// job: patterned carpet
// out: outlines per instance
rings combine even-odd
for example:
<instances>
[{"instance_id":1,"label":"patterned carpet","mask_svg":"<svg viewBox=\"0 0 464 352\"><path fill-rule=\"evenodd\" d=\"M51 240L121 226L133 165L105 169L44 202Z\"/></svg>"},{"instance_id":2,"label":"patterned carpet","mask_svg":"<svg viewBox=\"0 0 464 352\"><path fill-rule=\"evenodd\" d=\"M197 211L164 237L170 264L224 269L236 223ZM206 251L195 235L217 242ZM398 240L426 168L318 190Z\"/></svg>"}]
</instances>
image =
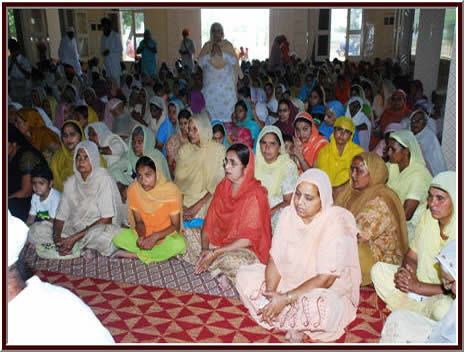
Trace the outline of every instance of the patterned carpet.
<instances>
[{"instance_id":1,"label":"patterned carpet","mask_svg":"<svg viewBox=\"0 0 464 352\"><path fill-rule=\"evenodd\" d=\"M35 249L31 245L27 244L22 252L21 257L35 270L42 270L67 274L71 274L76 276L94 278L124 282L178 290L188 292L203 293L214 295L232 297L238 298L238 294L233 285L223 291L216 279L212 278L209 273L204 273L200 275L195 275L193 266L181 260L174 258L164 262L158 263L152 263L147 265L138 260L115 258L114 259L102 256L95 252L92 252L93 256L87 261L82 257L70 260L48 260L40 258L36 255Z\"/></svg>"},{"instance_id":2,"label":"patterned carpet","mask_svg":"<svg viewBox=\"0 0 464 352\"><path fill-rule=\"evenodd\" d=\"M68 288L82 298L91 308L104 325L108 328L118 343L284 343L284 333L276 331L268 331L259 326L247 313L246 309L238 299L176 290L95 278L88 278L39 270L36 274L44 280ZM335 342L339 343L377 343L382 327L388 313L384 303L380 301L372 288L361 288L361 301L356 319L347 328L347 333ZM306 337L305 343L312 342Z\"/></svg>"}]
</instances>

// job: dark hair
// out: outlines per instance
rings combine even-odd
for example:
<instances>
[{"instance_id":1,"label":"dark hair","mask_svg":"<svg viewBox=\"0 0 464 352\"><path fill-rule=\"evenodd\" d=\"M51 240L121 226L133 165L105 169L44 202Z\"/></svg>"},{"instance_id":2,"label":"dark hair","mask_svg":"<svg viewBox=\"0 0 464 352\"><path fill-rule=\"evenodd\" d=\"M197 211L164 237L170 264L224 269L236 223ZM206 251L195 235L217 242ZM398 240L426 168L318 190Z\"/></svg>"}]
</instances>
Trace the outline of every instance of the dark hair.
<instances>
[{"instance_id":1,"label":"dark hair","mask_svg":"<svg viewBox=\"0 0 464 352\"><path fill-rule=\"evenodd\" d=\"M278 136L275 132L269 132L265 134L264 133L263 137L266 135L270 134L274 135L279 145L280 146L281 146L281 142L279 137Z\"/></svg>"},{"instance_id":2,"label":"dark hair","mask_svg":"<svg viewBox=\"0 0 464 352\"><path fill-rule=\"evenodd\" d=\"M319 96L322 102L324 99L324 95L322 91L322 88L318 85L316 85L313 89L312 91L316 92Z\"/></svg>"},{"instance_id":3,"label":"dark hair","mask_svg":"<svg viewBox=\"0 0 464 352\"><path fill-rule=\"evenodd\" d=\"M246 104L243 100L239 100L235 105L235 108L239 106L240 106L245 109L246 112L248 112L248 109Z\"/></svg>"},{"instance_id":4,"label":"dark hair","mask_svg":"<svg viewBox=\"0 0 464 352\"><path fill-rule=\"evenodd\" d=\"M238 94L246 98L251 97L251 91L249 87L243 87L238 90Z\"/></svg>"},{"instance_id":5,"label":"dark hair","mask_svg":"<svg viewBox=\"0 0 464 352\"><path fill-rule=\"evenodd\" d=\"M213 134L219 132L221 132L225 137L225 131L222 125L218 123L219 124L214 125L212 129L213 133Z\"/></svg>"},{"instance_id":6,"label":"dark hair","mask_svg":"<svg viewBox=\"0 0 464 352\"><path fill-rule=\"evenodd\" d=\"M289 142L294 143L293 136L287 135L288 134L283 134L283 137L282 135L285 144L285 142Z\"/></svg>"},{"instance_id":7,"label":"dark hair","mask_svg":"<svg viewBox=\"0 0 464 352\"><path fill-rule=\"evenodd\" d=\"M241 143L237 143L230 146L227 150L227 152L231 151L235 151L236 152L239 159L245 168L248 164L250 156L250 154L249 150L247 146Z\"/></svg>"},{"instance_id":8,"label":"dark hair","mask_svg":"<svg viewBox=\"0 0 464 352\"><path fill-rule=\"evenodd\" d=\"M143 156L139 158L136 164L136 170L140 167L146 166L151 168L152 169L156 172L156 166L153 160L150 158L146 156Z\"/></svg>"},{"instance_id":9,"label":"dark hair","mask_svg":"<svg viewBox=\"0 0 464 352\"><path fill-rule=\"evenodd\" d=\"M304 122L311 126L312 129L312 125L311 121L306 118L302 117L300 117L295 119L294 124L296 127L296 123L300 122ZM315 114L311 114L311 117L313 117L313 120Z\"/></svg>"},{"instance_id":10,"label":"dark hair","mask_svg":"<svg viewBox=\"0 0 464 352\"><path fill-rule=\"evenodd\" d=\"M38 177L43 178L49 181L53 181L53 174L48 164L44 164L40 163L41 164L38 164L32 169L31 174L31 178Z\"/></svg>"},{"instance_id":11,"label":"dark hair","mask_svg":"<svg viewBox=\"0 0 464 352\"><path fill-rule=\"evenodd\" d=\"M110 25L111 27L111 23L110 19L106 18L108 17L103 17L100 22L102 26L106 24Z\"/></svg>"},{"instance_id":12,"label":"dark hair","mask_svg":"<svg viewBox=\"0 0 464 352\"><path fill-rule=\"evenodd\" d=\"M280 105L281 104L286 104L290 109L291 103L288 99L283 98L279 100L278 105L279 107Z\"/></svg>"},{"instance_id":13,"label":"dark hair","mask_svg":"<svg viewBox=\"0 0 464 352\"><path fill-rule=\"evenodd\" d=\"M62 126L61 131L63 133L65 127L69 125L72 126L73 126L74 130L81 136L82 139L82 132L81 130L75 122L67 121L66 120Z\"/></svg>"},{"instance_id":14,"label":"dark hair","mask_svg":"<svg viewBox=\"0 0 464 352\"><path fill-rule=\"evenodd\" d=\"M265 88L268 86L269 86L273 89L274 88L272 83L268 82L267 81L264 85L264 89Z\"/></svg>"},{"instance_id":15,"label":"dark hair","mask_svg":"<svg viewBox=\"0 0 464 352\"><path fill-rule=\"evenodd\" d=\"M12 143L16 143L18 145L22 147L26 146L30 146L30 144L21 132L13 125L9 123L8 124L8 142Z\"/></svg>"},{"instance_id":16,"label":"dark hair","mask_svg":"<svg viewBox=\"0 0 464 352\"><path fill-rule=\"evenodd\" d=\"M180 111L178 115L178 120L179 122L181 118L187 119L188 120L192 115L189 110L185 109L184 109Z\"/></svg>"},{"instance_id":17,"label":"dark hair","mask_svg":"<svg viewBox=\"0 0 464 352\"><path fill-rule=\"evenodd\" d=\"M143 136L144 138L144 132L141 126L139 126L135 128L132 133L132 136L137 135L137 134Z\"/></svg>"},{"instance_id":18,"label":"dark hair","mask_svg":"<svg viewBox=\"0 0 464 352\"><path fill-rule=\"evenodd\" d=\"M76 112L87 118L88 118L88 107L85 105L80 105L74 108L74 112Z\"/></svg>"}]
</instances>

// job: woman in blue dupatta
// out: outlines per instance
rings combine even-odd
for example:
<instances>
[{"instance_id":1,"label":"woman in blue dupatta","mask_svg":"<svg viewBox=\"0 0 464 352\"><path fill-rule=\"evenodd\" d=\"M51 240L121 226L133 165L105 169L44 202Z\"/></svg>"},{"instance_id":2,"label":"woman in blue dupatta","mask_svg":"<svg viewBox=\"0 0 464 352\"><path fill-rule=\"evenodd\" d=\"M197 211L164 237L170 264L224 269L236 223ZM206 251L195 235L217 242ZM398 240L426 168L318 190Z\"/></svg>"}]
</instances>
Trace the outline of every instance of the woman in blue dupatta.
<instances>
[{"instance_id":1,"label":"woman in blue dupatta","mask_svg":"<svg viewBox=\"0 0 464 352\"><path fill-rule=\"evenodd\" d=\"M245 127L249 129L252 135L253 141L253 151L256 152L256 146L260 130L259 126L255 120L253 119L251 106L249 102L245 100L239 100L235 105L235 116L236 124L241 127Z\"/></svg>"},{"instance_id":2,"label":"woman in blue dupatta","mask_svg":"<svg viewBox=\"0 0 464 352\"><path fill-rule=\"evenodd\" d=\"M227 148L231 145L230 141L227 135L225 124L221 121L219 120L215 120L211 122L211 123L213 134L213 140L220 144L222 144Z\"/></svg>"},{"instance_id":3,"label":"woman in blue dupatta","mask_svg":"<svg viewBox=\"0 0 464 352\"><path fill-rule=\"evenodd\" d=\"M298 95L298 98L303 102L308 100L307 97L311 92L315 86L316 84L316 79L314 79L314 75L312 73L308 73L305 78L305 81L303 86Z\"/></svg>"}]
</instances>

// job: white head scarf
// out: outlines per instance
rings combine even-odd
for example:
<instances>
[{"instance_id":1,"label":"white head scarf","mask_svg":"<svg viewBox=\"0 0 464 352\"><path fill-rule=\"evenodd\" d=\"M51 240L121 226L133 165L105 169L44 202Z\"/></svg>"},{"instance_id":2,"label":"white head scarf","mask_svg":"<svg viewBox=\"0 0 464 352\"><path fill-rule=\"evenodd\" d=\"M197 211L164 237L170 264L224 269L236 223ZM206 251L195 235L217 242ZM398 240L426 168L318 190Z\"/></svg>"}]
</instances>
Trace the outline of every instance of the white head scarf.
<instances>
[{"instance_id":1,"label":"white head scarf","mask_svg":"<svg viewBox=\"0 0 464 352\"><path fill-rule=\"evenodd\" d=\"M8 267L14 264L18 259L27 239L27 236L29 229L25 223L18 218L13 216L8 209L8 264L7 262Z\"/></svg>"}]
</instances>

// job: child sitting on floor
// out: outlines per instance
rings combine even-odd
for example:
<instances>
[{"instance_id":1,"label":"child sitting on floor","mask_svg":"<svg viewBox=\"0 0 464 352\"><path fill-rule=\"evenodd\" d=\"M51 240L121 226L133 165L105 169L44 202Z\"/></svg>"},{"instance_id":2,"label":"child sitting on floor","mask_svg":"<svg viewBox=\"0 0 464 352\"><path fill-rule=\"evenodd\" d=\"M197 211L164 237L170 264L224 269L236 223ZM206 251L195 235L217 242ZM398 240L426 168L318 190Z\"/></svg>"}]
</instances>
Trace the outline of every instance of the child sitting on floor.
<instances>
[{"instance_id":1,"label":"child sitting on floor","mask_svg":"<svg viewBox=\"0 0 464 352\"><path fill-rule=\"evenodd\" d=\"M42 221L49 221L53 222L61 199L61 193L53 188L53 174L47 164L38 164L31 172L32 189L34 193L31 200L31 207L27 221L27 225L30 226L35 222Z\"/></svg>"}]
</instances>

